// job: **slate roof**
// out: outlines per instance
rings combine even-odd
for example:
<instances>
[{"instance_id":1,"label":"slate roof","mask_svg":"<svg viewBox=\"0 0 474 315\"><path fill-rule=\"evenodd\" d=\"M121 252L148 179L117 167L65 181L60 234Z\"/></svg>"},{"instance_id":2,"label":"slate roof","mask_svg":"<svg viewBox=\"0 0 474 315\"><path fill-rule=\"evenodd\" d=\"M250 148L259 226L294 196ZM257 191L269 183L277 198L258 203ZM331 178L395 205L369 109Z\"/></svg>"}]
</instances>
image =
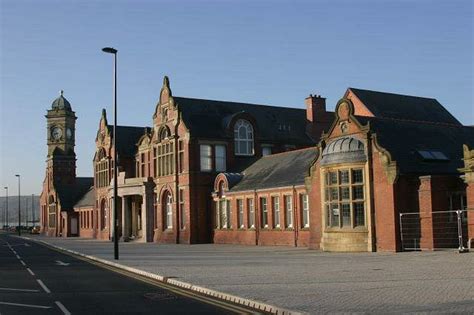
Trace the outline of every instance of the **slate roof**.
<instances>
[{"instance_id":1,"label":"slate roof","mask_svg":"<svg viewBox=\"0 0 474 315\"><path fill-rule=\"evenodd\" d=\"M209 138L233 138L233 132L228 132L227 125L235 115L244 112L248 114L254 118L257 124L256 138L261 141L276 142L280 142L298 145L310 145L315 143L306 135L306 110L304 109L271 106L231 102L178 97L173 97L182 113L183 119L186 125L191 131L192 137ZM282 125L290 126L290 130L279 130L279 126Z\"/></svg>"},{"instance_id":2,"label":"slate roof","mask_svg":"<svg viewBox=\"0 0 474 315\"><path fill-rule=\"evenodd\" d=\"M89 188L89 189L77 202L74 206L74 208L91 207L93 207L95 204L95 190L93 186Z\"/></svg>"},{"instance_id":3,"label":"slate roof","mask_svg":"<svg viewBox=\"0 0 474 315\"><path fill-rule=\"evenodd\" d=\"M265 156L260 159L242 172L243 178L229 190L231 192L253 190L303 185L305 181L305 177L309 175L309 167L317 157L319 151L314 147Z\"/></svg>"},{"instance_id":4,"label":"slate roof","mask_svg":"<svg viewBox=\"0 0 474 315\"><path fill-rule=\"evenodd\" d=\"M382 92L353 88L349 88L364 104L376 117L383 118L389 118L405 120L422 121L450 124L461 126L462 124L441 105L436 99L404 95Z\"/></svg>"},{"instance_id":5,"label":"slate roof","mask_svg":"<svg viewBox=\"0 0 474 315\"><path fill-rule=\"evenodd\" d=\"M122 126L117 126L118 136L117 140L118 140L117 146L118 152L119 157L134 157L137 151L137 144L139 139L145 134L145 129L148 134L151 130L151 127ZM108 125L107 127L110 133L113 139L113 125Z\"/></svg>"},{"instance_id":6,"label":"slate roof","mask_svg":"<svg viewBox=\"0 0 474 315\"><path fill-rule=\"evenodd\" d=\"M74 206L88 191L93 184L93 177L77 177L74 185L59 185L56 189L61 205L62 209L68 210L72 210Z\"/></svg>"},{"instance_id":7,"label":"slate roof","mask_svg":"<svg viewBox=\"0 0 474 315\"><path fill-rule=\"evenodd\" d=\"M467 144L472 147L474 146L474 127L448 125L444 125L378 118L358 117L356 118L363 123L369 122L371 131L377 134L377 139L380 145L391 153L392 159L396 161L401 173L428 174L459 174L457 169L463 167L463 144ZM424 160L417 151L421 150L438 151L443 153L448 157L449 161L428 161Z\"/></svg>"}]
</instances>

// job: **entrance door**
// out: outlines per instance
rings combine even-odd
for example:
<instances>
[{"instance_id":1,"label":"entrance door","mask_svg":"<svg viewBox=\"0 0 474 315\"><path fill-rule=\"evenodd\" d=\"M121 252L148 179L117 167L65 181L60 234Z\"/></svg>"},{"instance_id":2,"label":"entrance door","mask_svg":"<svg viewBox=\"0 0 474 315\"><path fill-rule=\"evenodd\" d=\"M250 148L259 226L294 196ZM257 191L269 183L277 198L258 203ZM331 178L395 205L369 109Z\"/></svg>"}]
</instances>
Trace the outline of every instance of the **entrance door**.
<instances>
[{"instance_id":1,"label":"entrance door","mask_svg":"<svg viewBox=\"0 0 474 315\"><path fill-rule=\"evenodd\" d=\"M71 220L70 225L71 231L71 235L77 235L78 233L78 219L76 217L72 217Z\"/></svg>"}]
</instances>

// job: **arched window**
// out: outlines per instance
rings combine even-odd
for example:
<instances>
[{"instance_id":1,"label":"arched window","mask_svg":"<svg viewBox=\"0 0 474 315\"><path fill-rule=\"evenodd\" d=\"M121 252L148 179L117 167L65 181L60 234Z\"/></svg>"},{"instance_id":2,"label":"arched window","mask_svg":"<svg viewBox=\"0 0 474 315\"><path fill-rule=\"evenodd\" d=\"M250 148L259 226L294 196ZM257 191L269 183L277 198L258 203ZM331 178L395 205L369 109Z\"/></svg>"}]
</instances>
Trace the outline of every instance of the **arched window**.
<instances>
[{"instance_id":1,"label":"arched window","mask_svg":"<svg viewBox=\"0 0 474 315\"><path fill-rule=\"evenodd\" d=\"M234 149L236 155L254 155L254 134L252 126L247 120L238 119L234 126Z\"/></svg>"},{"instance_id":2,"label":"arched window","mask_svg":"<svg viewBox=\"0 0 474 315\"><path fill-rule=\"evenodd\" d=\"M106 205L106 200L104 199L102 199L100 206L100 212L101 224L101 228L103 231L106 227L107 216Z\"/></svg>"},{"instance_id":3,"label":"arched window","mask_svg":"<svg viewBox=\"0 0 474 315\"><path fill-rule=\"evenodd\" d=\"M108 186L110 182L109 165L109 159L107 158L106 151L102 148L98 151L95 166L95 175L96 187L104 187Z\"/></svg>"},{"instance_id":4,"label":"arched window","mask_svg":"<svg viewBox=\"0 0 474 315\"><path fill-rule=\"evenodd\" d=\"M166 126L162 128L161 129L159 133L159 140L160 142L169 137L170 136L170 132L168 128Z\"/></svg>"},{"instance_id":5,"label":"arched window","mask_svg":"<svg viewBox=\"0 0 474 315\"><path fill-rule=\"evenodd\" d=\"M172 197L171 193L168 191L164 193L163 200L163 205L164 225L164 229L170 229L173 227L172 220Z\"/></svg>"}]
</instances>

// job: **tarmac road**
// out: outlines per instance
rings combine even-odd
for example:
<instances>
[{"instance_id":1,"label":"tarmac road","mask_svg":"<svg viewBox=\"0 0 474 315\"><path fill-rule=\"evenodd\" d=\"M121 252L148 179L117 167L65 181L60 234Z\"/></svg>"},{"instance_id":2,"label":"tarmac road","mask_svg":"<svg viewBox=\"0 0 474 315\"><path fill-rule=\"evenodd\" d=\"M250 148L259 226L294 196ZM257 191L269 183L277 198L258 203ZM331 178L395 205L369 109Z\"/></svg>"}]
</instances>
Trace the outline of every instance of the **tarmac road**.
<instances>
[{"instance_id":1,"label":"tarmac road","mask_svg":"<svg viewBox=\"0 0 474 315\"><path fill-rule=\"evenodd\" d=\"M241 308L210 300L173 290L169 290L152 281L144 281L134 277L118 273L84 260L67 255L39 244L4 234L0 234L0 315L17 314L115 314L119 313L130 314L134 313L177 314L226 314L249 313Z\"/></svg>"}]
</instances>

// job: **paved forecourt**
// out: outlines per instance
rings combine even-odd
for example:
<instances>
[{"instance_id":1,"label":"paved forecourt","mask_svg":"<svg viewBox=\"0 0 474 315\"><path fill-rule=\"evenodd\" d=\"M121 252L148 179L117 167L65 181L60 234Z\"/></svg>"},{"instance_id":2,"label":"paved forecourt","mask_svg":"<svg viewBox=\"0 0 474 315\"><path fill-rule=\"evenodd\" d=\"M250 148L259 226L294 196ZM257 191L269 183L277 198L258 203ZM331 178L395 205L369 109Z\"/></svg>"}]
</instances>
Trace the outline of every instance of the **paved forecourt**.
<instances>
[{"instance_id":1,"label":"paved forecourt","mask_svg":"<svg viewBox=\"0 0 474 315\"><path fill-rule=\"evenodd\" d=\"M136 268L215 290L289 309L312 313L340 312L397 313L413 312L456 313L474 313L474 253L459 254L453 251L393 253L328 253L300 248L204 244L200 245L174 245L150 243L120 243L120 264ZM35 238L72 250L113 261L113 246L111 242L77 238L50 238L35 235Z\"/></svg>"},{"instance_id":2,"label":"paved forecourt","mask_svg":"<svg viewBox=\"0 0 474 315\"><path fill-rule=\"evenodd\" d=\"M48 248L40 244L9 235L0 234L0 314L92 314L143 313L166 314L170 313L181 314L191 313L212 314L233 314L238 312L200 301L137 279L123 275Z\"/></svg>"}]
</instances>

